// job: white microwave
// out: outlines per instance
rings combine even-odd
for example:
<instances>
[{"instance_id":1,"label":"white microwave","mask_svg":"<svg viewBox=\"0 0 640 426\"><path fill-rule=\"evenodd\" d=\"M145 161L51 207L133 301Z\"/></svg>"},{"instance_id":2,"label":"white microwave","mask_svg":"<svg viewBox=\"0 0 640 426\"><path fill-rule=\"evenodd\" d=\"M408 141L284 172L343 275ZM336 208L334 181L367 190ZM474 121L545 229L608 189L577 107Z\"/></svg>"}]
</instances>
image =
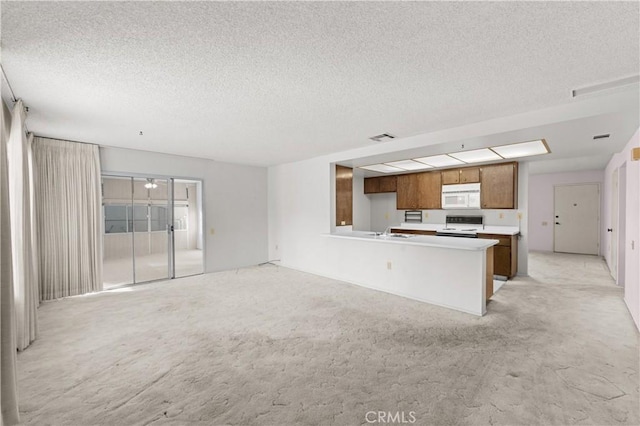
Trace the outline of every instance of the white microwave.
<instances>
[{"instance_id":1,"label":"white microwave","mask_svg":"<svg viewBox=\"0 0 640 426\"><path fill-rule=\"evenodd\" d=\"M470 184L464 184L442 185L442 209L480 209L480 183L472 183Z\"/></svg>"}]
</instances>

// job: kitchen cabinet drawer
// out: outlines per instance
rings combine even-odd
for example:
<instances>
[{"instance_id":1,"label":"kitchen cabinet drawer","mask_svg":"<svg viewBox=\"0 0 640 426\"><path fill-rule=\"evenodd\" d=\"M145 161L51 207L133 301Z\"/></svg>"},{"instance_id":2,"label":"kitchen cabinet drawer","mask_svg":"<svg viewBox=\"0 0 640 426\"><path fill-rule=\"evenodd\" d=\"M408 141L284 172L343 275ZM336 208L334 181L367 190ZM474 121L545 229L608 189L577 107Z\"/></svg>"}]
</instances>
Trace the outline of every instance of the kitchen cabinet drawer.
<instances>
[{"instance_id":1,"label":"kitchen cabinet drawer","mask_svg":"<svg viewBox=\"0 0 640 426\"><path fill-rule=\"evenodd\" d=\"M511 246L511 239L512 237L507 235L487 234L478 234L479 238L488 239L493 239L501 241L496 245L503 246Z\"/></svg>"},{"instance_id":2,"label":"kitchen cabinet drawer","mask_svg":"<svg viewBox=\"0 0 640 426\"><path fill-rule=\"evenodd\" d=\"M517 248L518 239L516 235L481 234L479 232L478 237L484 239L490 239L497 240L500 242L494 246L494 274L504 276L511 278L517 274Z\"/></svg>"}]
</instances>

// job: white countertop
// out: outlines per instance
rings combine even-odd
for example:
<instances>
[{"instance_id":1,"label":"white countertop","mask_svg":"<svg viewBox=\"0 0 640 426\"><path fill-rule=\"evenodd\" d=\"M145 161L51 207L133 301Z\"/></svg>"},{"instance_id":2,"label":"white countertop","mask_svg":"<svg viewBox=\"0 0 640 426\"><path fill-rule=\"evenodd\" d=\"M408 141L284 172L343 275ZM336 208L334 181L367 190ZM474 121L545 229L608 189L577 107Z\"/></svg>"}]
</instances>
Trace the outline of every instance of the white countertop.
<instances>
[{"instance_id":1,"label":"white countertop","mask_svg":"<svg viewBox=\"0 0 640 426\"><path fill-rule=\"evenodd\" d=\"M446 226L443 224L415 223L408 223L404 222L399 225L395 225L390 227L396 229L420 230L433 231L440 231ZM514 235L517 235L521 232L517 226L485 226L484 229L478 231L478 234Z\"/></svg>"},{"instance_id":2,"label":"white countertop","mask_svg":"<svg viewBox=\"0 0 640 426\"><path fill-rule=\"evenodd\" d=\"M323 234L326 236L336 238L341 238L362 240L383 243L411 245L424 246L442 248L480 251L499 243L499 240L488 239L466 238L454 237L413 235L406 238L378 235L374 232L360 231L347 232L332 234Z\"/></svg>"}]
</instances>

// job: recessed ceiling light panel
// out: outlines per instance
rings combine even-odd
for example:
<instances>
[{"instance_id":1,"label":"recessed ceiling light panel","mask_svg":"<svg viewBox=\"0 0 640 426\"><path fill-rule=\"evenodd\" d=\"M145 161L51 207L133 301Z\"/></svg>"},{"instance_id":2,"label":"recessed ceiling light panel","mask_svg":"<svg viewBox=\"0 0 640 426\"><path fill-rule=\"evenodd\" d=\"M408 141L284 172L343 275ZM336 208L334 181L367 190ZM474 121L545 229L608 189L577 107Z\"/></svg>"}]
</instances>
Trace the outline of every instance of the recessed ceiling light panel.
<instances>
[{"instance_id":1,"label":"recessed ceiling light panel","mask_svg":"<svg viewBox=\"0 0 640 426\"><path fill-rule=\"evenodd\" d=\"M472 163L499 160L503 158L494 152L487 148L482 148L484 149L479 149L467 151L463 151L449 154L451 156L467 163Z\"/></svg>"},{"instance_id":2,"label":"recessed ceiling light panel","mask_svg":"<svg viewBox=\"0 0 640 426\"><path fill-rule=\"evenodd\" d=\"M384 164L406 170L420 170L432 168L430 165L419 162L412 160L401 160L403 161L388 162Z\"/></svg>"},{"instance_id":3,"label":"recessed ceiling light panel","mask_svg":"<svg viewBox=\"0 0 640 426\"><path fill-rule=\"evenodd\" d=\"M544 140L537 140L533 141L494 147L490 148L502 157L507 159L546 154L550 152L550 151Z\"/></svg>"},{"instance_id":4,"label":"recessed ceiling light panel","mask_svg":"<svg viewBox=\"0 0 640 426\"><path fill-rule=\"evenodd\" d=\"M438 155L434 156L424 157L413 159L416 161L427 164L434 167L443 167L464 164L463 162L457 159L451 157L447 155Z\"/></svg>"},{"instance_id":5,"label":"recessed ceiling light panel","mask_svg":"<svg viewBox=\"0 0 640 426\"><path fill-rule=\"evenodd\" d=\"M364 166L360 166L359 168L372 171L383 173L396 173L405 171L405 170L395 167L390 166L383 164L373 164L375 165Z\"/></svg>"}]
</instances>

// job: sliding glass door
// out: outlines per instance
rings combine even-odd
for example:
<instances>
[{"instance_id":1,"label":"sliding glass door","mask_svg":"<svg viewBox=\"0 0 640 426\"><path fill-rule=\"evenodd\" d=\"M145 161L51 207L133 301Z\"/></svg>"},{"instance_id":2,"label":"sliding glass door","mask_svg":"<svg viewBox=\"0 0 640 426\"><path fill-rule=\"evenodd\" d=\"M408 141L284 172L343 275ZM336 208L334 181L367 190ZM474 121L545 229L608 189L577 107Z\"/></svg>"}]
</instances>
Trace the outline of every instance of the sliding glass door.
<instances>
[{"instance_id":1,"label":"sliding glass door","mask_svg":"<svg viewBox=\"0 0 640 426\"><path fill-rule=\"evenodd\" d=\"M108 176L104 175L103 180L104 243L103 269L105 290L122 285L152 281L203 273L201 181L191 180L178 180L166 178Z\"/></svg>"}]
</instances>

